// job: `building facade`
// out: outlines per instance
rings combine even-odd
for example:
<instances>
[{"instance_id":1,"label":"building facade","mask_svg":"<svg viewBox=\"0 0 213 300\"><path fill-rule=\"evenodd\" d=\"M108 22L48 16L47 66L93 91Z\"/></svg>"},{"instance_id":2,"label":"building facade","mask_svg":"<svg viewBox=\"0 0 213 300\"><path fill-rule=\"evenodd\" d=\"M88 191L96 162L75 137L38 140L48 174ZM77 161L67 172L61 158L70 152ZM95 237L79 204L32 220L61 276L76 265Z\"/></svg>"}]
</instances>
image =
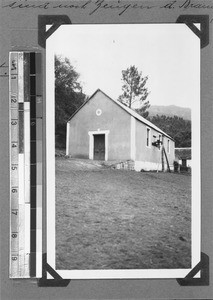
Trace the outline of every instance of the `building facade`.
<instances>
[{"instance_id":1,"label":"building facade","mask_svg":"<svg viewBox=\"0 0 213 300\"><path fill-rule=\"evenodd\" d=\"M121 103L113 100L100 90L97 90L71 117L67 123L67 131L66 154L74 158L85 158L94 160L117 161L130 161L134 162L134 168L136 171L147 170L162 170L162 145L164 146L165 152L171 169L173 169L174 155L174 140L159 128L147 120L142 117L134 111ZM162 143L161 147L154 146L159 139ZM167 169L167 161L164 156L163 165Z\"/></svg>"}]
</instances>

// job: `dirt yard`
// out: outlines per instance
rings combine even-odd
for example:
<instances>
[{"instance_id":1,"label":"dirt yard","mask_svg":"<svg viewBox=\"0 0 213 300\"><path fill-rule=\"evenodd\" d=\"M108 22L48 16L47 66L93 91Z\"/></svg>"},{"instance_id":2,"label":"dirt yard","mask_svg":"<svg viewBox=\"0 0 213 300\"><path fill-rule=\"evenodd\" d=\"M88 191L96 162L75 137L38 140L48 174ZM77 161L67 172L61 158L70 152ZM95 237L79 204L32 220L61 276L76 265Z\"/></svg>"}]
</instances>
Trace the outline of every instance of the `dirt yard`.
<instances>
[{"instance_id":1,"label":"dirt yard","mask_svg":"<svg viewBox=\"0 0 213 300\"><path fill-rule=\"evenodd\" d=\"M92 162L88 160L76 160L57 157L56 161L56 269L113 269L190 268L191 254L191 177L188 175L169 173L140 172L120 170L114 170L106 166L102 166L100 162Z\"/></svg>"}]
</instances>

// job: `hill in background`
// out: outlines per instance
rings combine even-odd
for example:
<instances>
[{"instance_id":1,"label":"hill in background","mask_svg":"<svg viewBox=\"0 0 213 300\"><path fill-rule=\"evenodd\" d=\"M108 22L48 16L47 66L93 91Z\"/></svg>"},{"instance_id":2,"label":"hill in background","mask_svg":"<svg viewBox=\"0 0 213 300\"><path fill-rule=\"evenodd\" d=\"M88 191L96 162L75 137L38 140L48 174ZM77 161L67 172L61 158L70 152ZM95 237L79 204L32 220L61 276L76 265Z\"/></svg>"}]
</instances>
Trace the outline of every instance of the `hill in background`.
<instances>
[{"instance_id":1,"label":"hill in background","mask_svg":"<svg viewBox=\"0 0 213 300\"><path fill-rule=\"evenodd\" d=\"M191 120L191 110L190 108L186 108L173 105L165 106L151 105L149 109L148 108L149 113L149 117L152 117L157 115L163 115L171 117L175 116L175 115L182 118L186 120Z\"/></svg>"}]
</instances>

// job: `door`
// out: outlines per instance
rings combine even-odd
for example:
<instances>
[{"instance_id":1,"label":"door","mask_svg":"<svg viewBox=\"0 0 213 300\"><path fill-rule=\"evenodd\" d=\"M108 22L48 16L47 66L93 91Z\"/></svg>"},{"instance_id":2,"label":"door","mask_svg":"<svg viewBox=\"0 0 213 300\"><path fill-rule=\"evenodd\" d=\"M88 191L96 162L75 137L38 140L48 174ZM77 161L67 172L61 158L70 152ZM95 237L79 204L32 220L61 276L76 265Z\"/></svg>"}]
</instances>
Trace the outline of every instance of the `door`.
<instances>
[{"instance_id":1,"label":"door","mask_svg":"<svg viewBox=\"0 0 213 300\"><path fill-rule=\"evenodd\" d=\"M187 167L186 159L182 159L182 165L183 167Z\"/></svg>"},{"instance_id":2,"label":"door","mask_svg":"<svg viewBox=\"0 0 213 300\"><path fill-rule=\"evenodd\" d=\"M97 134L97 136L95 133L94 138L94 160L105 160L105 135L103 134L99 134L101 135Z\"/></svg>"}]
</instances>

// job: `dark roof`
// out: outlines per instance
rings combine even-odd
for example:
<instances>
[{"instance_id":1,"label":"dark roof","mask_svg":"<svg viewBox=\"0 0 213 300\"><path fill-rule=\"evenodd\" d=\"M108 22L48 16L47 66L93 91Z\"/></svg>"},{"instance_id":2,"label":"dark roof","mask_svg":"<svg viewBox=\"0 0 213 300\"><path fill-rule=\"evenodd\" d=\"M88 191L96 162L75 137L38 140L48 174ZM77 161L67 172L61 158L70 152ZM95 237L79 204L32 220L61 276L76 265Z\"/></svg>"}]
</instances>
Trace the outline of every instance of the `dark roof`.
<instances>
[{"instance_id":1,"label":"dark roof","mask_svg":"<svg viewBox=\"0 0 213 300\"><path fill-rule=\"evenodd\" d=\"M178 157L180 159L191 159L191 148L175 148L175 157Z\"/></svg>"},{"instance_id":2,"label":"dark roof","mask_svg":"<svg viewBox=\"0 0 213 300\"><path fill-rule=\"evenodd\" d=\"M144 118L136 112L130 108L126 106L120 102L109 97L109 96L99 89L97 89L89 98L89 99L82 104L71 116L68 121L69 122L74 116L74 115L78 113L78 111L94 97L96 93L100 92L105 95L105 96L123 109L129 114L141 122L154 129L164 135L168 137L172 140L174 141L174 139L168 135L168 134L163 131L158 127L146 119Z\"/></svg>"}]
</instances>

